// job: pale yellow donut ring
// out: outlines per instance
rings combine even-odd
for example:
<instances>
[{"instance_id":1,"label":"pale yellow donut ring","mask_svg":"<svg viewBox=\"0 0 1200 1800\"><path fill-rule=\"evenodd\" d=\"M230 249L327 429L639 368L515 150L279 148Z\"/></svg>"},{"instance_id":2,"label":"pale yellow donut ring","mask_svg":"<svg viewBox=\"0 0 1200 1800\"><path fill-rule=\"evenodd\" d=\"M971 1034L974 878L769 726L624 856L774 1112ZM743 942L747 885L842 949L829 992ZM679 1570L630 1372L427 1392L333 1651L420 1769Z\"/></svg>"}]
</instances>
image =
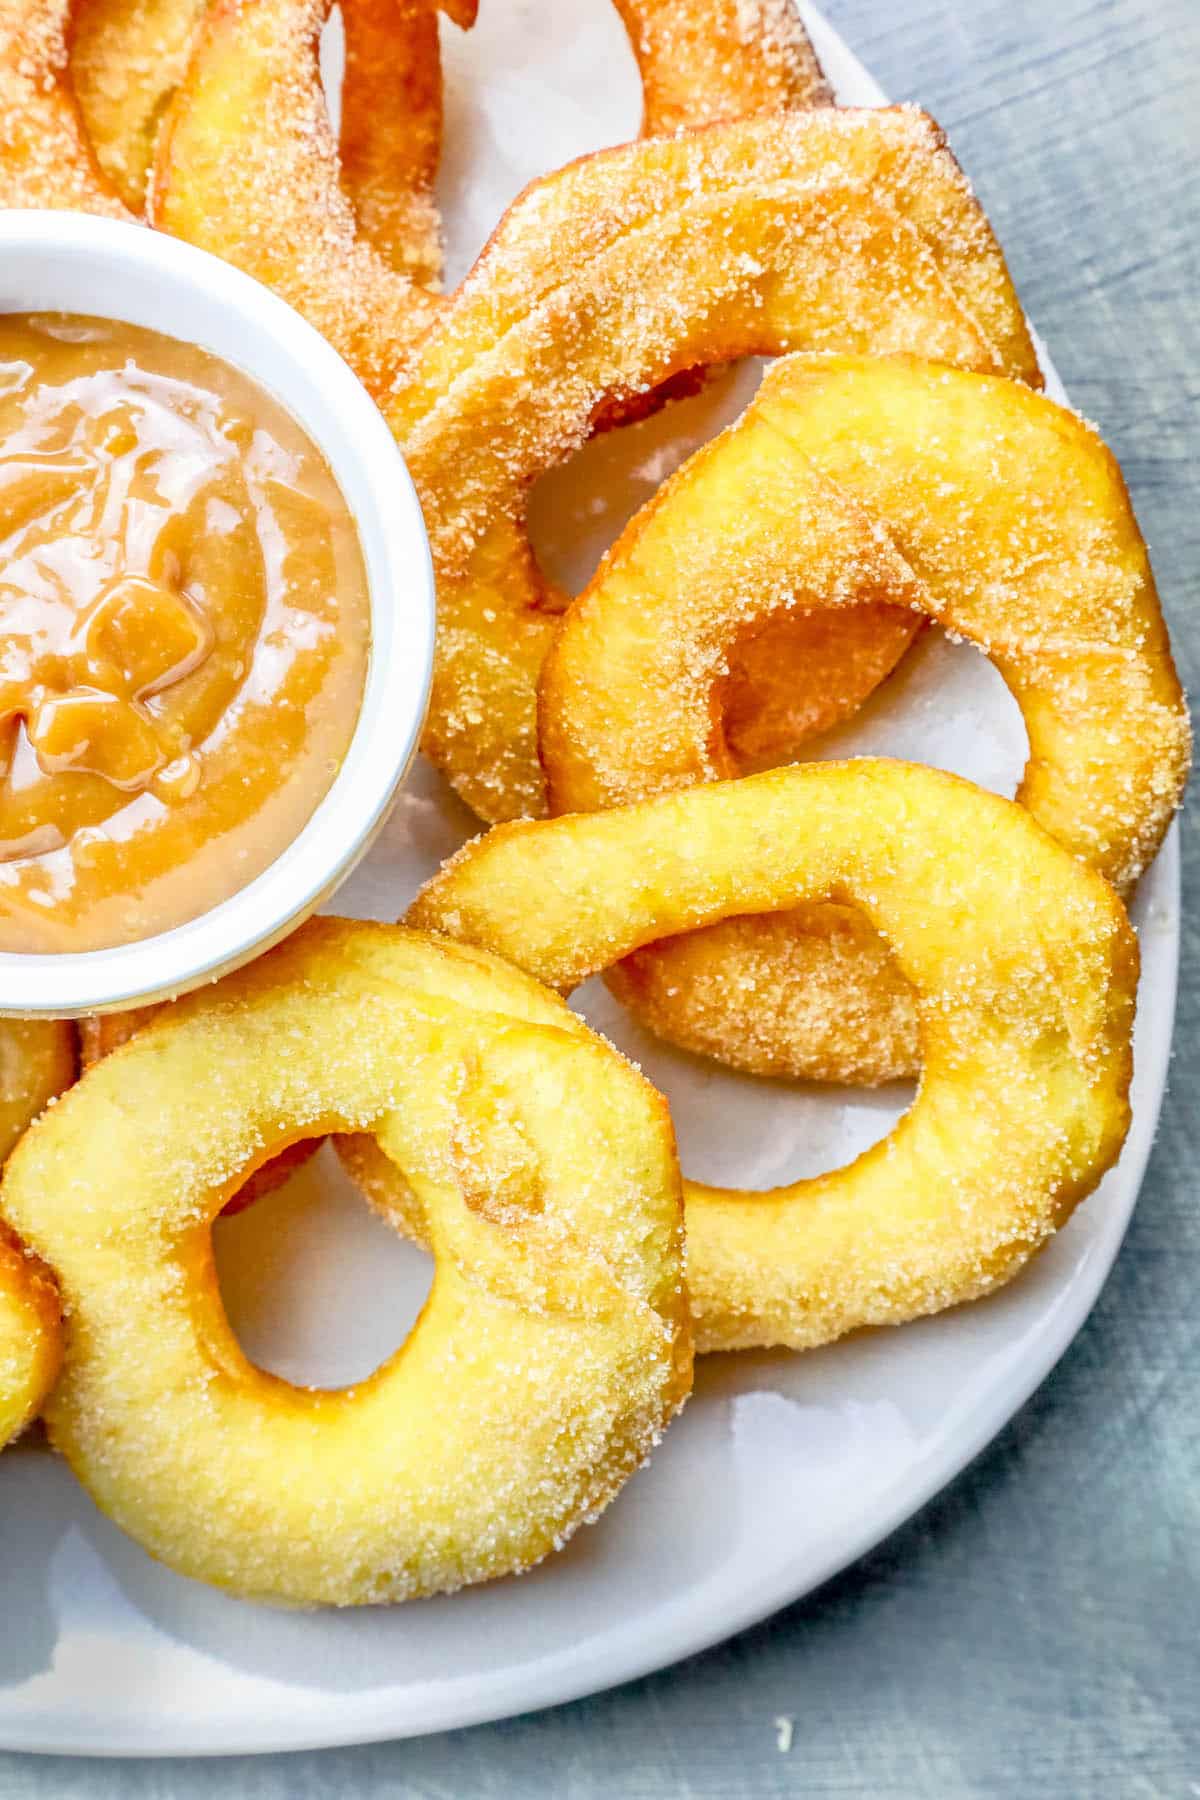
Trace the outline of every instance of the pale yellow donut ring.
<instances>
[{"instance_id":1,"label":"pale yellow donut ring","mask_svg":"<svg viewBox=\"0 0 1200 1800\"><path fill-rule=\"evenodd\" d=\"M28 1241L55 1264L69 1316L65 1369L45 1411L50 1435L104 1512L173 1569L250 1597L306 1604L374 1603L440 1591L529 1567L607 1503L654 1443L690 1386L690 1339L681 1275L680 1191L667 1107L640 1076L595 1037L504 1016L516 975L495 965L491 1014L460 1004L481 990L482 960L394 928L320 920L216 988L182 1001L94 1068L27 1136L8 1165L2 1203ZM408 1178L437 1259L433 1291L407 1342L372 1376L343 1391L301 1390L250 1365L231 1333L213 1274L210 1222L250 1169L294 1138L335 1130L369 1131Z\"/></svg>"},{"instance_id":2,"label":"pale yellow donut ring","mask_svg":"<svg viewBox=\"0 0 1200 1800\"><path fill-rule=\"evenodd\" d=\"M853 763L799 765L603 812L503 825L466 847L434 877L411 908L408 922L499 953L564 993L646 942L725 919L827 899L858 907L885 938L917 995L925 1061L916 1103L892 1133L846 1168L762 1194L685 1183L689 1283L700 1349L822 1344L862 1325L902 1322L984 1294L1010 1279L1066 1219L1116 1157L1127 1130L1137 949L1121 903L1105 880L1057 845L1021 808L936 770L867 758Z\"/></svg>"}]
</instances>

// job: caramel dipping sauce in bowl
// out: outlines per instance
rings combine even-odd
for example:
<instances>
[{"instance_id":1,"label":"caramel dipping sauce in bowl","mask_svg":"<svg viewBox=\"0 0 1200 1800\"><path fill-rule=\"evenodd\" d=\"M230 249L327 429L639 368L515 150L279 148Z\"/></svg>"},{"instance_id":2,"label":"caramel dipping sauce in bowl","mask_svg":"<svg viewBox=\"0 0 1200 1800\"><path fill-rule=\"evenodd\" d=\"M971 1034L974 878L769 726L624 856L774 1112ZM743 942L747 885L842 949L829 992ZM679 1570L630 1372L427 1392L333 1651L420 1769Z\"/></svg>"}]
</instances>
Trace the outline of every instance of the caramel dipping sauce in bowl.
<instances>
[{"instance_id":1,"label":"caramel dipping sauce in bowl","mask_svg":"<svg viewBox=\"0 0 1200 1800\"><path fill-rule=\"evenodd\" d=\"M64 212L0 212L0 1015L58 1017L123 1009L179 994L248 960L288 933L331 894L372 842L414 754L427 703L434 641L434 584L420 508L392 433L340 356L282 300L214 256L144 227Z\"/></svg>"}]
</instances>

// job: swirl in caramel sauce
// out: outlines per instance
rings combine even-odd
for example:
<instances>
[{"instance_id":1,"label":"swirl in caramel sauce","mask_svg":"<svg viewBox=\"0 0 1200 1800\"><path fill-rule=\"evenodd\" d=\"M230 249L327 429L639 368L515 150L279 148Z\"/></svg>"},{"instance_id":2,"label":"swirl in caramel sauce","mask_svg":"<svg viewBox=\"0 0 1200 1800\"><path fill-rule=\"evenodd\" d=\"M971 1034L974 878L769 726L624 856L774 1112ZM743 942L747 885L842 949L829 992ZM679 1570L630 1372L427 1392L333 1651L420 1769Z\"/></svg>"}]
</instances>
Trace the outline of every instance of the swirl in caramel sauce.
<instances>
[{"instance_id":1,"label":"swirl in caramel sauce","mask_svg":"<svg viewBox=\"0 0 1200 1800\"><path fill-rule=\"evenodd\" d=\"M0 316L0 950L82 950L139 940L195 917L255 878L292 841L326 793L348 747L360 707L370 650L368 584L354 521L323 455L283 407L242 373L195 346L122 323L57 315Z\"/></svg>"}]
</instances>

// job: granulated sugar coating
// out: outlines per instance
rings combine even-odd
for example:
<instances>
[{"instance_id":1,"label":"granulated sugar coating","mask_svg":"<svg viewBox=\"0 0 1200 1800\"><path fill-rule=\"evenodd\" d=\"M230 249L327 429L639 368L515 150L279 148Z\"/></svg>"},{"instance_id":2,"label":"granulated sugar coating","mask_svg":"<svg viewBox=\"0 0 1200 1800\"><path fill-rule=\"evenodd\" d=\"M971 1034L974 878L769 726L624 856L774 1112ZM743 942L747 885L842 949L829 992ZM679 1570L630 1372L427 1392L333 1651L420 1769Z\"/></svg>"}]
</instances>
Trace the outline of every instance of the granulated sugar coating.
<instances>
[{"instance_id":1,"label":"granulated sugar coating","mask_svg":"<svg viewBox=\"0 0 1200 1800\"><path fill-rule=\"evenodd\" d=\"M86 139L66 74L67 57L65 36L70 13L70 0L0 0L0 206L7 208L40 208L75 210L123 219L130 215L100 169Z\"/></svg>"},{"instance_id":2,"label":"granulated sugar coating","mask_svg":"<svg viewBox=\"0 0 1200 1800\"><path fill-rule=\"evenodd\" d=\"M52 1277L37 1259L30 1256L0 1219L0 1450L36 1416L59 1371L62 1349L59 1296Z\"/></svg>"},{"instance_id":3,"label":"granulated sugar coating","mask_svg":"<svg viewBox=\"0 0 1200 1800\"><path fill-rule=\"evenodd\" d=\"M691 1387L691 1344L683 1283L680 1181L666 1102L552 995L494 960L396 928L315 920L250 968L172 1007L92 1070L25 1138L7 1168L3 1203L16 1228L56 1266L70 1326L64 1368L45 1413L52 1438L102 1509L155 1556L180 1571L249 1597L300 1604L360 1604L441 1591L529 1567L602 1509L651 1449ZM216 1289L210 1221L247 1171L291 1139L332 1130L370 1134L402 1173L401 1188L437 1260L433 1293L405 1345L369 1379L341 1392L298 1389L251 1366L233 1337Z\"/></svg>"},{"instance_id":4,"label":"granulated sugar coating","mask_svg":"<svg viewBox=\"0 0 1200 1800\"><path fill-rule=\"evenodd\" d=\"M68 74L89 143L103 171L133 213L143 212L146 186L165 109L186 68L195 32L205 12L204 0L72 0Z\"/></svg>"},{"instance_id":5,"label":"granulated sugar coating","mask_svg":"<svg viewBox=\"0 0 1200 1800\"><path fill-rule=\"evenodd\" d=\"M78 1021L80 1070L85 1070L125 1043L160 1013L162 1006L155 1005L83 1018ZM278 1188L320 1149L320 1138L306 1138L293 1143L257 1167L224 1207L225 1216L236 1213Z\"/></svg>"},{"instance_id":6,"label":"granulated sugar coating","mask_svg":"<svg viewBox=\"0 0 1200 1800\"><path fill-rule=\"evenodd\" d=\"M832 96L791 0L708 0L698 7L693 0L615 0L637 59L645 96L643 132L664 132L781 107L800 107L830 103Z\"/></svg>"},{"instance_id":7,"label":"granulated sugar coating","mask_svg":"<svg viewBox=\"0 0 1200 1800\"><path fill-rule=\"evenodd\" d=\"M869 758L857 762L803 765L691 789L608 811L499 826L452 858L416 899L408 922L494 951L564 992L663 934L692 931L728 918L828 900L858 908L887 942L916 996L924 1064L915 1105L890 1134L845 1169L762 1193L737 1192L685 1182L688 1280L700 1349L822 1344L860 1326L902 1322L982 1295L1013 1277L1113 1163L1126 1134L1138 950L1122 905L1106 881L1057 844L1021 807L933 769Z\"/></svg>"},{"instance_id":8,"label":"granulated sugar coating","mask_svg":"<svg viewBox=\"0 0 1200 1800\"><path fill-rule=\"evenodd\" d=\"M396 267L360 231L353 204L341 181L339 156L320 80L317 43L331 0L265 0L245 6L227 1L209 10L188 70L163 126L149 205L154 224L226 258L281 294L340 351L377 401L389 396L415 344L439 316L442 300ZM404 28L415 30L426 7L401 9L397 17L397 77L416 81L423 62L405 41ZM403 116L406 93L396 87L388 104Z\"/></svg>"},{"instance_id":9,"label":"granulated sugar coating","mask_svg":"<svg viewBox=\"0 0 1200 1800\"><path fill-rule=\"evenodd\" d=\"M228 259L280 293L333 343L382 405L393 394L418 342L436 321L444 304L433 290L440 270L439 230L431 196L442 131L436 0L404 0L382 13L367 0L343 4L347 54L341 152L331 127L319 70L317 46L332 0L220 0L209 10L163 128L150 202L153 222ZM773 105L804 104L826 96L806 35L785 6L769 5L755 24L734 0L719 0L701 29L700 10L672 0L622 0L620 7L645 78L644 132L663 131ZM98 34L108 68L85 83L90 117L128 66L117 43ZM158 86L158 112L179 72L160 62L149 83ZM474 19L474 0L457 0L444 8L462 26ZM112 143L129 111L118 105L112 124L99 121L104 141ZM116 147L115 156L136 166L139 153ZM119 9L120 0L87 0L88 6Z\"/></svg>"},{"instance_id":10,"label":"granulated sugar coating","mask_svg":"<svg viewBox=\"0 0 1200 1800\"><path fill-rule=\"evenodd\" d=\"M792 614L836 613L878 599L909 606L994 658L1024 713L1031 753L1018 799L1055 838L1127 892L1156 853L1182 795L1190 759L1190 728L1144 543L1115 462L1095 432L1071 413L1023 385L902 358L802 355L777 361L741 420L689 460L629 525L559 629L540 684L540 748L553 812L590 811L739 773L722 727L722 693L740 643ZM752 1072L855 1082L915 1074L918 1058L912 998L875 942L849 954L844 914L799 913L728 921L694 938L650 945L617 972L616 990L659 1035Z\"/></svg>"},{"instance_id":11,"label":"granulated sugar coating","mask_svg":"<svg viewBox=\"0 0 1200 1800\"><path fill-rule=\"evenodd\" d=\"M598 414L689 369L746 354L837 348L877 354L908 350L967 367L1040 381L1024 319L990 228L936 126L917 110L817 110L756 118L591 156L536 184L515 204L415 361L412 375L389 409L429 520L439 604L438 648L426 749L476 811L490 820L546 811L535 737L535 686L564 598L550 590L536 565L524 524L524 500L533 480L580 445Z\"/></svg>"},{"instance_id":12,"label":"granulated sugar coating","mask_svg":"<svg viewBox=\"0 0 1200 1800\"><path fill-rule=\"evenodd\" d=\"M339 178L365 235L393 266L426 285L436 283L441 267L440 227L431 192L440 150L442 108L435 0L411 0L381 8L368 0L343 0L340 8L346 48ZM141 211L164 117L185 74L206 10L204 0L155 0L155 5L129 4L129 0L75 0L70 49L70 76L89 139L101 165L131 209ZM293 52L298 62L309 53L308 20L293 7Z\"/></svg>"},{"instance_id":13,"label":"granulated sugar coating","mask_svg":"<svg viewBox=\"0 0 1200 1800\"><path fill-rule=\"evenodd\" d=\"M60 1306L53 1280L37 1260L28 1255L0 1218L0 1449L35 1416L57 1372L61 1351ZM0 1019L0 1164L5 1160L27 1127L76 1077L75 1027L64 1021Z\"/></svg>"}]
</instances>

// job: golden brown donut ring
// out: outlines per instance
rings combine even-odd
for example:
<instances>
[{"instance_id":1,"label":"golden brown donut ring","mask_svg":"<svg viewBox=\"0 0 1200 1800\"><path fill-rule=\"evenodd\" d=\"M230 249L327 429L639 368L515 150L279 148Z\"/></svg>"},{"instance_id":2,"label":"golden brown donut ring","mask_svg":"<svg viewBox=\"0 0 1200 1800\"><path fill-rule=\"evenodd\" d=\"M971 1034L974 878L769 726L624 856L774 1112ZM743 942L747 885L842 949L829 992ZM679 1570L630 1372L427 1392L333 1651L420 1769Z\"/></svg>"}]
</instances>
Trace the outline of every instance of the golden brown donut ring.
<instances>
[{"instance_id":1,"label":"golden brown donut ring","mask_svg":"<svg viewBox=\"0 0 1200 1800\"><path fill-rule=\"evenodd\" d=\"M208 0L72 0L68 33L68 72L86 137L100 167L130 212L142 214L146 184L163 111L185 68L194 34Z\"/></svg>"},{"instance_id":2,"label":"golden brown donut ring","mask_svg":"<svg viewBox=\"0 0 1200 1800\"><path fill-rule=\"evenodd\" d=\"M5 1223L0 1218L0 1449L7 1445L37 1416L58 1374L62 1356L61 1310L58 1292L51 1274L36 1258L29 1255Z\"/></svg>"},{"instance_id":3,"label":"golden brown donut ring","mask_svg":"<svg viewBox=\"0 0 1200 1800\"><path fill-rule=\"evenodd\" d=\"M64 1370L45 1412L50 1436L103 1510L163 1562L240 1595L299 1604L361 1605L441 1591L530 1567L607 1504L655 1443L690 1388L691 1346L683 1284L680 1188L669 1116L660 1095L594 1034L514 1017L533 984L501 964L395 928L319 919L245 970L177 1004L88 1074L25 1138L9 1165L3 1196L15 1223L57 1268L70 1319ZM337 1391L300 1389L251 1366L228 1328L213 1269L209 1225L245 1168L294 1137L337 1129L370 1132L403 1172L433 1244L437 1269L429 1300L405 1344L369 1378Z\"/></svg>"},{"instance_id":4,"label":"golden brown donut ring","mask_svg":"<svg viewBox=\"0 0 1200 1800\"><path fill-rule=\"evenodd\" d=\"M0 1216L0 1449L34 1419L57 1373L61 1355L60 1303L55 1283L41 1264L24 1250ZM76 1049L72 1025L59 1021L0 1019L0 1163L5 1161L32 1121L76 1078Z\"/></svg>"},{"instance_id":5,"label":"golden brown donut ring","mask_svg":"<svg viewBox=\"0 0 1200 1800\"><path fill-rule=\"evenodd\" d=\"M544 784L536 752L536 682L565 597L549 588L537 566L523 521L527 493L534 480L583 441L593 420L613 402L654 389L679 371L748 354L833 346L876 353L907 348L966 366L1040 380L1025 322L991 231L935 124L913 109L824 109L759 117L600 153L533 185L512 208L432 335L420 346L409 379L388 409L425 509L438 585L439 636L426 750L479 815L493 819L545 812Z\"/></svg>"},{"instance_id":6,"label":"golden brown donut ring","mask_svg":"<svg viewBox=\"0 0 1200 1800\"><path fill-rule=\"evenodd\" d=\"M341 184L339 159L319 74L318 42L331 0L215 0L203 21L187 71L162 125L147 210L153 224L230 260L284 296L339 350L377 400L391 393L415 341L429 329L441 308L441 299L389 263L361 232L351 200Z\"/></svg>"},{"instance_id":7,"label":"golden brown donut ring","mask_svg":"<svg viewBox=\"0 0 1200 1800\"><path fill-rule=\"evenodd\" d=\"M721 692L732 647L795 609L836 611L886 586L909 605L991 655L1022 709L1031 751L1018 799L1056 839L1127 892L1156 853L1182 795L1190 760L1190 727L1145 547L1117 464L1094 430L1065 408L1019 384L902 358L797 357L776 363L742 420L692 458L633 521L562 625L541 677L541 750L554 811L590 811L737 772L721 728ZM885 1079L915 1071L918 1053L912 1004L887 966L856 965L840 940L822 953L812 914L775 916L714 926L697 942L649 946L614 973L614 988L659 1035L753 1072L841 1080ZM812 985L808 1004L792 1012L799 957Z\"/></svg>"},{"instance_id":8,"label":"golden brown donut ring","mask_svg":"<svg viewBox=\"0 0 1200 1800\"><path fill-rule=\"evenodd\" d=\"M643 137L769 110L830 104L833 97L792 0L684 0L614 0L637 60L644 94Z\"/></svg>"},{"instance_id":9,"label":"golden brown donut ring","mask_svg":"<svg viewBox=\"0 0 1200 1800\"><path fill-rule=\"evenodd\" d=\"M0 206L75 210L122 218L131 216L99 167L87 139L67 75L66 33L71 0L0 0Z\"/></svg>"},{"instance_id":10,"label":"golden brown donut ring","mask_svg":"<svg viewBox=\"0 0 1200 1800\"><path fill-rule=\"evenodd\" d=\"M152 222L233 261L284 295L338 348L381 404L392 394L416 344L434 322L443 302L390 266L359 230L359 221L339 181L339 162L320 83L316 46L331 0L214 0L161 134L150 203ZM792 52L772 39L763 83L748 83L757 95L780 86ZM722 80L723 105L743 83ZM654 129L653 97L648 95L647 129ZM757 52L756 32L744 50L748 60ZM633 0L628 13L641 14L641 0ZM657 53L650 63L661 74Z\"/></svg>"},{"instance_id":11,"label":"golden brown donut ring","mask_svg":"<svg viewBox=\"0 0 1200 1800\"><path fill-rule=\"evenodd\" d=\"M746 1193L685 1182L688 1276L700 1349L820 1344L861 1326L902 1322L987 1293L1011 1278L1066 1219L1117 1156L1126 1131L1138 949L1121 904L1105 880L1059 846L1022 808L938 771L880 759L798 765L739 780L703 785L611 811L501 825L466 847L431 880L409 911L409 923L497 953L564 993L660 935L689 931L733 915L776 911L829 898L862 909L917 992L925 1061L916 1101L891 1134L843 1169L766 1192Z\"/></svg>"},{"instance_id":12,"label":"golden brown donut ring","mask_svg":"<svg viewBox=\"0 0 1200 1800\"><path fill-rule=\"evenodd\" d=\"M437 24L438 0L340 0L346 47L340 144L340 180L367 238L394 266L426 285L437 283L441 267L440 226L431 193L440 151L442 102ZM161 122L186 69L208 0L75 0L70 35L70 76L89 140L103 169L131 210L141 213ZM470 9L442 0L463 24L471 23Z\"/></svg>"}]
</instances>

